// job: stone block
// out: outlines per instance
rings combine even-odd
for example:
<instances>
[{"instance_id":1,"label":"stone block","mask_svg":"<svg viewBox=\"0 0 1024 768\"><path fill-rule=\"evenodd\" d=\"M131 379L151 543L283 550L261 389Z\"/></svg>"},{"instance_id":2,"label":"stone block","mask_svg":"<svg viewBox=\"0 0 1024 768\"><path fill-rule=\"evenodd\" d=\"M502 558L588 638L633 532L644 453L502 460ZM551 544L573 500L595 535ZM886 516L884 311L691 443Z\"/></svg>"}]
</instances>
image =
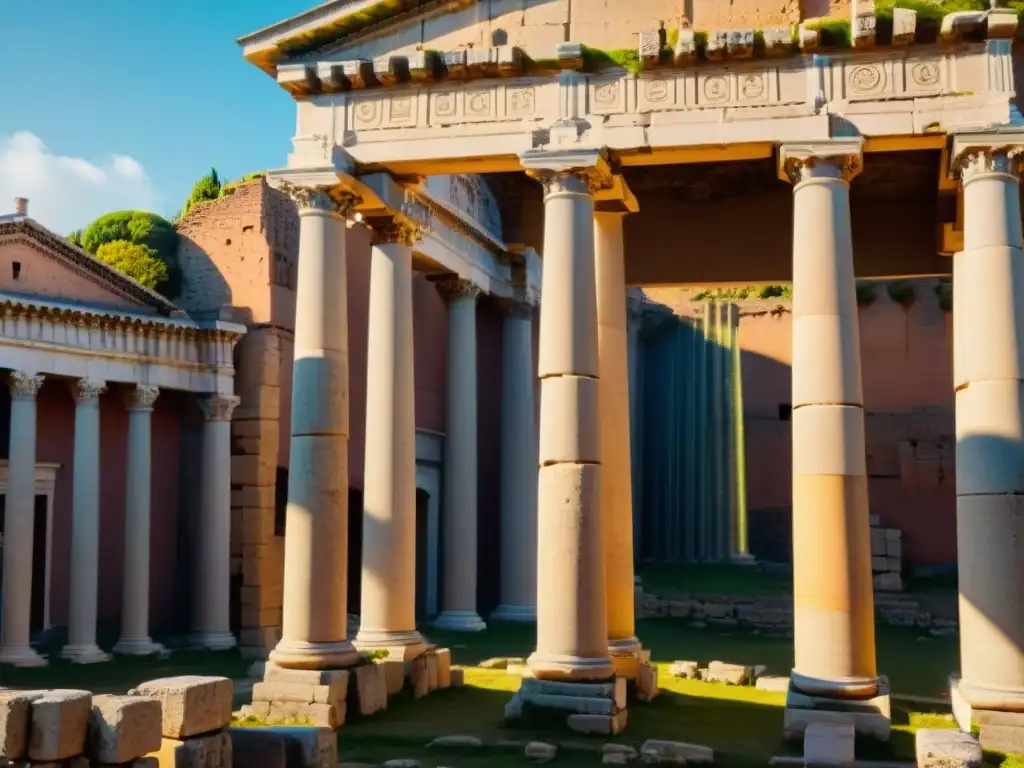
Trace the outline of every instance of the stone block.
<instances>
[{"instance_id":1,"label":"stone block","mask_svg":"<svg viewBox=\"0 0 1024 768\"><path fill-rule=\"evenodd\" d=\"M885 554L890 558L900 559L902 555L902 542L898 539L886 540Z\"/></svg>"},{"instance_id":2,"label":"stone block","mask_svg":"<svg viewBox=\"0 0 1024 768\"><path fill-rule=\"evenodd\" d=\"M406 666L405 662L401 660L393 660L383 659L375 662L384 670L385 683L387 695L391 696L400 692L404 686Z\"/></svg>"},{"instance_id":3,"label":"stone block","mask_svg":"<svg viewBox=\"0 0 1024 768\"><path fill-rule=\"evenodd\" d=\"M263 681L269 683L295 683L311 685L330 685L340 680L346 685L349 677L349 670L345 669L325 670L305 670L284 668L269 660L264 667Z\"/></svg>"},{"instance_id":4,"label":"stone block","mask_svg":"<svg viewBox=\"0 0 1024 768\"><path fill-rule=\"evenodd\" d=\"M888 558L884 556L873 556L871 559L872 571L875 573L882 573L888 571Z\"/></svg>"},{"instance_id":5,"label":"stone block","mask_svg":"<svg viewBox=\"0 0 1024 768\"><path fill-rule=\"evenodd\" d=\"M152 698L131 696L97 695L92 698L92 711L88 731L88 745L87 752L90 759L98 763L125 763L159 749L162 741L162 709L160 701Z\"/></svg>"},{"instance_id":6,"label":"stone block","mask_svg":"<svg viewBox=\"0 0 1024 768\"><path fill-rule=\"evenodd\" d=\"M287 764L285 739L272 728L244 728L229 728L228 732L232 743L233 763L241 768L288 768Z\"/></svg>"},{"instance_id":7,"label":"stone block","mask_svg":"<svg viewBox=\"0 0 1024 768\"><path fill-rule=\"evenodd\" d=\"M870 532L871 542L871 552L872 556L886 556L886 538L883 530L876 528L872 528Z\"/></svg>"},{"instance_id":8,"label":"stone block","mask_svg":"<svg viewBox=\"0 0 1024 768\"><path fill-rule=\"evenodd\" d=\"M706 746L666 740L648 739L641 745L640 755L645 763L659 761L667 763L673 762L686 765L697 764L714 763L714 754L712 749Z\"/></svg>"},{"instance_id":9,"label":"stone block","mask_svg":"<svg viewBox=\"0 0 1024 768\"><path fill-rule=\"evenodd\" d=\"M308 703L289 701L276 701L270 703L267 722L271 724L294 725L294 724L329 728L334 729L343 724L346 708L337 709L332 705L324 703Z\"/></svg>"},{"instance_id":10,"label":"stone block","mask_svg":"<svg viewBox=\"0 0 1024 768\"><path fill-rule=\"evenodd\" d=\"M750 668L744 665L731 664L719 661L711 661L708 668L708 675L705 679L715 682L725 683L731 685L747 685L750 681Z\"/></svg>"},{"instance_id":11,"label":"stone block","mask_svg":"<svg viewBox=\"0 0 1024 768\"><path fill-rule=\"evenodd\" d=\"M688 679L697 679L700 666L699 662L693 661L676 661L669 667L669 674L674 677Z\"/></svg>"},{"instance_id":12,"label":"stone block","mask_svg":"<svg viewBox=\"0 0 1024 768\"><path fill-rule=\"evenodd\" d=\"M613 682L603 683L593 683L552 681L530 678L524 680L520 687L525 699L529 700L530 696L539 695L592 698L598 698L612 701L616 707L621 708L625 706L627 685L623 678L616 678Z\"/></svg>"},{"instance_id":13,"label":"stone block","mask_svg":"<svg viewBox=\"0 0 1024 768\"><path fill-rule=\"evenodd\" d=\"M875 588L881 591L888 591L893 592L898 591L902 591L902 579L900 573L896 572L889 572L880 574L874 576L874 584Z\"/></svg>"},{"instance_id":14,"label":"stone block","mask_svg":"<svg viewBox=\"0 0 1024 768\"><path fill-rule=\"evenodd\" d=\"M409 661L407 665L410 685L414 698L421 698L425 696L429 693L429 682L426 659L424 655L418 657Z\"/></svg>"},{"instance_id":15,"label":"stone block","mask_svg":"<svg viewBox=\"0 0 1024 768\"><path fill-rule=\"evenodd\" d=\"M915 737L916 765L920 768L980 768L982 764L982 748L970 735L957 730L919 729Z\"/></svg>"},{"instance_id":16,"label":"stone block","mask_svg":"<svg viewBox=\"0 0 1024 768\"><path fill-rule=\"evenodd\" d=\"M30 728L27 755L33 761L53 761L62 760L82 754L85 750L87 735L92 709L92 697L88 691L58 689L45 692L31 701Z\"/></svg>"},{"instance_id":17,"label":"stone block","mask_svg":"<svg viewBox=\"0 0 1024 768\"><path fill-rule=\"evenodd\" d=\"M661 45L661 34L660 30L646 30L639 33L638 54L645 65L656 65L659 61Z\"/></svg>"},{"instance_id":18,"label":"stone block","mask_svg":"<svg viewBox=\"0 0 1024 768\"><path fill-rule=\"evenodd\" d=\"M900 529L889 528L887 529L883 529L885 532L885 536L887 541L901 541L902 537L902 533Z\"/></svg>"},{"instance_id":19,"label":"stone block","mask_svg":"<svg viewBox=\"0 0 1024 768\"><path fill-rule=\"evenodd\" d=\"M855 731L852 724L824 723L811 723L806 728L804 734L804 763L808 766L851 766L854 760Z\"/></svg>"},{"instance_id":20,"label":"stone block","mask_svg":"<svg viewBox=\"0 0 1024 768\"><path fill-rule=\"evenodd\" d=\"M1017 725L986 723L982 722L979 727L979 734L980 748L985 750L1013 754L1019 754L1024 753L1024 726Z\"/></svg>"},{"instance_id":21,"label":"stone block","mask_svg":"<svg viewBox=\"0 0 1024 768\"><path fill-rule=\"evenodd\" d=\"M452 735L437 737L427 744L428 747L467 748L475 748L482 747L483 743L481 739L475 736L456 734Z\"/></svg>"},{"instance_id":22,"label":"stone block","mask_svg":"<svg viewBox=\"0 0 1024 768\"><path fill-rule=\"evenodd\" d=\"M454 667L451 670L451 687L462 687L464 684L464 671L462 668Z\"/></svg>"},{"instance_id":23,"label":"stone block","mask_svg":"<svg viewBox=\"0 0 1024 768\"><path fill-rule=\"evenodd\" d=\"M452 686L451 674L451 653L450 649L444 648L438 648L434 652L437 662L437 688L442 689L448 688Z\"/></svg>"},{"instance_id":24,"label":"stone block","mask_svg":"<svg viewBox=\"0 0 1024 768\"><path fill-rule=\"evenodd\" d=\"M431 692L437 689L437 661L435 656L431 653L425 654L427 685L428 692Z\"/></svg>"},{"instance_id":25,"label":"stone block","mask_svg":"<svg viewBox=\"0 0 1024 768\"><path fill-rule=\"evenodd\" d=\"M387 708L387 686L384 668L374 662L354 667L350 670L348 694L348 708L350 712L366 716Z\"/></svg>"},{"instance_id":26,"label":"stone block","mask_svg":"<svg viewBox=\"0 0 1024 768\"><path fill-rule=\"evenodd\" d=\"M163 707L162 736L171 739L182 739L223 729L230 723L233 694L233 683L229 678L210 676L179 676L148 681L129 691L129 695L144 696L160 699Z\"/></svg>"},{"instance_id":27,"label":"stone block","mask_svg":"<svg viewBox=\"0 0 1024 768\"><path fill-rule=\"evenodd\" d=\"M638 669L637 684L636 688L637 698L640 702L650 702L659 694L658 681L658 671L657 667L649 662L639 664Z\"/></svg>"},{"instance_id":28,"label":"stone block","mask_svg":"<svg viewBox=\"0 0 1024 768\"><path fill-rule=\"evenodd\" d=\"M787 693L784 715L783 732L786 739L802 739L807 726L812 723L852 724L856 733L883 741L888 741L891 730L891 705L887 682L883 677L880 681L879 694L872 699L843 701L810 696L799 691L791 685Z\"/></svg>"},{"instance_id":29,"label":"stone block","mask_svg":"<svg viewBox=\"0 0 1024 768\"><path fill-rule=\"evenodd\" d=\"M524 756L529 760L536 762L547 762L555 758L557 751L557 746L548 743L534 741L526 744L524 751Z\"/></svg>"},{"instance_id":30,"label":"stone block","mask_svg":"<svg viewBox=\"0 0 1024 768\"><path fill-rule=\"evenodd\" d=\"M613 715L618 709L613 699L607 698L597 698L529 692L521 688L520 694L524 702L534 707L563 711L579 714L592 714Z\"/></svg>"},{"instance_id":31,"label":"stone block","mask_svg":"<svg viewBox=\"0 0 1024 768\"><path fill-rule=\"evenodd\" d=\"M757 689L770 692L786 692L789 688L790 681L788 676L764 676L757 679L755 686Z\"/></svg>"},{"instance_id":32,"label":"stone block","mask_svg":"<svg viewBox=\"0 0 1024 768\"><path fill-rule=\"evenodd\" d=\"M623 709L612 715L588 714L569 714L566 723L569 728L580 733L591 734L610 735L620 733L625 729L627 722L627 710Z\"/></svg>"},{"instance_id":33,"label":"stone block","mask_svg":"<svg viewBox=\"0 0 1024 768\"><path fill-rule=\"evenodd\" d=\"M0 759L15 759L23 757L27 753L29 735L31 704L33 700L43 695L43 692L2 690L0 694Z\"/></svg>"},{"instance_id":34,"label":"stone block","mask_svg":"<svg viewBox=\"0 0 1024 768\"><path fill-rule=\"evenodd\" d=\"M232 768L233 764L232 740L227 730L181 740L163 737L160 749L150 755L157 758L160 768Z\"/></svg>"},{"instance_id":35,"label":"stone block","mask_svg":"<svg viewBox=\"0 0 1024 768\"><path fill-rule=\"evenodd\" d=\"M504 716L506 720L516 720L523 716L523 698L518 690L506 704L504 710Z\"/></svg>"},{"instance_id":36,"label":"stone block","mask_svg":"<svg viewBox=\"0 0 1024 768\"><path fill-rule=\"evenodd\" d=\"M287 762L288 768L335 768L338 761L337 735L330 728L299 726L274 728L274 733L282 736L286 741Z\"/></svg>"}]
</instances>

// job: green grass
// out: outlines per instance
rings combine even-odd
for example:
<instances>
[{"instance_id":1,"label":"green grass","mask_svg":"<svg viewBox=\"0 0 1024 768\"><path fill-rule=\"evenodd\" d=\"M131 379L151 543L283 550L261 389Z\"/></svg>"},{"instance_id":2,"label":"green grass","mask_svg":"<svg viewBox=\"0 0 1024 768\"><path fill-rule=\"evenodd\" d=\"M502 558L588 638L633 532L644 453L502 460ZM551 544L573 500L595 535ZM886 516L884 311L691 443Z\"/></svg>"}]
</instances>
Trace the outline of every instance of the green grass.
<instances>
[{"instance_id":1,"label":"green grass","mask_svg":"<svg viewBox=\"0 0 1024 768\"><path fill-rule=\"evenodd\" d=\"M755 567L727 565L687 564L654 565L648 564L640 567L638 571L642 579L644 591L662 597L684 594L694 594L753 597L758 596L792 594L792 576L788 573L766 573Z\"/></svg>"}]
</instances>

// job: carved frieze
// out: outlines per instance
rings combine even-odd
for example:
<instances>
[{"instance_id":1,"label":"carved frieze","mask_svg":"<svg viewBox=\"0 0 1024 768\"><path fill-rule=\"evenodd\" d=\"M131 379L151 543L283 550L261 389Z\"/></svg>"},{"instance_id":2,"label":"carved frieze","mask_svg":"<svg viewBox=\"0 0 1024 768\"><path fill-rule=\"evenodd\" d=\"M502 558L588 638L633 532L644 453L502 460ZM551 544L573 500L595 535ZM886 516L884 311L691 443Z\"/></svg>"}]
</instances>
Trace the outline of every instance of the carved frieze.
<instances>
[{"instance_id":1,"label":"carved frieze","mask_svg":"<svg viewBox=\"0 0 1024 768\"><path fill-rule=\"evenodd\" d=\"M845 91L847 100L859 100L874 99L892 92L893 88L890 61L878 61L861 63L856 61L844 62Z\"/></svg>"}]
</instances>

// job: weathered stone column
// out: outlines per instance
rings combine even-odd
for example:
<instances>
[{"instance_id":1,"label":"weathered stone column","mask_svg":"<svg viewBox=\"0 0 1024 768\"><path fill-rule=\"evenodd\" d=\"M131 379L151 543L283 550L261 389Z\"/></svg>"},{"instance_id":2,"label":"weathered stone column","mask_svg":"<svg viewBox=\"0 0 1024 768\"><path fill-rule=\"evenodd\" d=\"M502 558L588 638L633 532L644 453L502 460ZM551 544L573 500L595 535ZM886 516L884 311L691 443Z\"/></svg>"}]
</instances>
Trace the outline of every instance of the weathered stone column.
<instances>
[{"instance_id":1,"label":"weathered stone column","mask_svg":"<svg viewBox=\"0 0 1024 768\"><path fill-rule=\"evenodd\" d=\"M527 663L539 679L596 680L610 678L615 672L608 651L602 501L597 300L594 249L594 187L607 173L607 165L598 150L528 151L520 157L525 170L544 184L543 290L540 321L539 376L541 380L541 400L538 491L538 566L537 647Z\"/></svg>"},{"instance_id":2,"label":"weathered stone column","mask_svg":"<svg viewBox=\"0 0 1024 768\"><path fill-rule=\"evenodd\" d=\"M1024 373L1024 263L1019 184L1024 133L964 135L954 137L951 165L963 184L964 247L954 258L954 380L956 403L956 472L961 676L957 693L975 709L1024 713L1024 605L1019 594L1024 575L1024 405L1021 386ZM989 740L983 717L980 741L984 747L1003 748ZM1024 718L1015 716L1003 725L1024 727Z\"/></svg>"},{"instance_id":3,"label":"weathered stone column","mask_svg":"<svg viewBox=\"0 0 1024 768\"><path fill-rule=\"evenodd\" d=\"M850 222L849 181L861 170L861 138L781 145L780 174L794 184L792 421L793 461L793 558L795 664L792 686L806 694L836 698L862 698L877 693L873 599L859 337Z\"/></svg>"},{"instance_id":4,"label":"weathered stone column","mask_svg":"<svg viewBox=\"0 0 1024 768\"><path fill-rule=\"evenodd\" d=\"M153 642L149 634L149 606L151 525L151 452L152 448L151 425L154 404L159 394L157 386L137 385L126 394L125 403L129 413L128 436L128 451L126 469L126 491L121 635L113 650L115 654L134 655L148 655L161 650L161 646Z\"/></svg>"},{"instance_id":5,"label":"weathered stone column","mask_svg":"<svg viewBox=\"0 0 1024 768\"><path fill-rule=\"evenodd\" d=\"M73 494L68 642L61 651L61 657L77 663L94 663L108 661L111 657L100 649L96 643L99 551L100 435L99 397L106 389L106 383L81 378L70 385L76 403L74 433Z\"/></svg>"},{"instance_id":6,"label":"weathered stone column","mask_svg":"<svg viewBox=\"0 0 1024 768\"><path fill-rule=\"evenodd\" d=\"M41 375L15 371L8 378L11 400L8 476L8 487L4 515L2 621L0 625L0 662L24 667L45 666L47 662L30 645L36 446L37 421L36 397L45 377Z\"/></svg>"},{"instance_id":7,"label":"weathered stone column","mask_svg":"<svg viewBox=\"0 0 1024 768\"><path fill-rule=\"evenodd\" d=\"M239 402L239 397L232 395L214 394L200 399L205 419L202 438L202 473L200 479L201 522L196 560L196 575L194 591L195 631L194 641L197 646L213 650L234 648L236 641L230 630L230 483L231 455L230 424L232 412Z\"/></svg>"},{"instance_id":8,"label":"weathered stone column","mask_svg":"<svg viewBox=\"0 0 1024 768\"><path fill-rule=\"evenodd\" d=\"M477 427L476 302L480 289L471 282L455 278L447 278L437 282L438 289L448 303L446 415L446 432L444 446L444 503L442 519L443 552L441 612L433 624L439 628L460 631L479 631L487 627L476 611L477 569Z\"/></svg>"},{"instance_id":9,"label":"weathered stone column","mask_svg":"<svg viewBox=\"0 0 1024 768\"><path fill-rule=\"evenodd\" d=\"M357 199L344 193L332 198L327 187L290 189L299 206L300 232L292 393L290 464L285 541L283 625L281 641L269 656L274 663L293 668L335 668L353 665L359 658L347 635L348 460L349 404L346 244L345 215L351 212Z\"/></svg>"},{"instance_id":10,"label":"weathered stone column","mask_svg":"<svg viewBox=\"0 0 1024 768\"><path fill-rule=\"evenodd\" d=\"M594 214L594 244L600 392L601 506L603 512L606 603L609 653L618 673L627 677L636 677L640 644L635 634L632 493L628 339L623 226L624 212L599 212Z\"/></svg>"},{"instance_id":11,"label":"weathered stone column","mask_svg":"<svg viewBox=\"0 0 1024 768\"><path fill-rule=\"evenodd\" d=\"M518 299L506 302L503 326L501 412L501 559L500 605L491 616L492 620L536 622L537 580L537 432L534 400L535 372L533 349L533 322L536 306L533 301Z\"/></svg>"},{"instance_id":12,"label":"weathered stone column","mask_svg":"<svg viewBox=\"0 0 1024 768\"><path fill-rule=\"evenodd\" d=\"M361 625L354 644L360 649L389 649L389 658L411 658L422 653L426 645L415 624L416 562L416 494L412 272L412 247L420 234L413 226L396 222L376 233L377 241L372 247L369 298L369 313L363 531Z\"/></svg>"}]
</instances>

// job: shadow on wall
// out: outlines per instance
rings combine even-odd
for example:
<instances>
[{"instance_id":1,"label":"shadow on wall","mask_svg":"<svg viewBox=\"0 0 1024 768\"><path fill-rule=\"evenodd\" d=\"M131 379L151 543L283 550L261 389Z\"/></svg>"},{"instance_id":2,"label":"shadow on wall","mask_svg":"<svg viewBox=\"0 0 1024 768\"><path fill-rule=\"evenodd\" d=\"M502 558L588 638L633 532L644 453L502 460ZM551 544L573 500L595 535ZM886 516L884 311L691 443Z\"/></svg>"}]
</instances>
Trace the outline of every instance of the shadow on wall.
<instances>
[{"instance_id":1,"label":"shadow on wall","mask_svg":"<svg viewBox=\"0 0 1024 768\"><path fill-rule=\"evenodd\" d=\"M199 243L186 234L181 234L179 239L178 258L182 276L182 289L174 301L191 315L206 315L217 314L222 307L233 305L232 289L222 273L222 269ZM246 322L240 318L239 322Z\"/></svg>"}]
</instances>

